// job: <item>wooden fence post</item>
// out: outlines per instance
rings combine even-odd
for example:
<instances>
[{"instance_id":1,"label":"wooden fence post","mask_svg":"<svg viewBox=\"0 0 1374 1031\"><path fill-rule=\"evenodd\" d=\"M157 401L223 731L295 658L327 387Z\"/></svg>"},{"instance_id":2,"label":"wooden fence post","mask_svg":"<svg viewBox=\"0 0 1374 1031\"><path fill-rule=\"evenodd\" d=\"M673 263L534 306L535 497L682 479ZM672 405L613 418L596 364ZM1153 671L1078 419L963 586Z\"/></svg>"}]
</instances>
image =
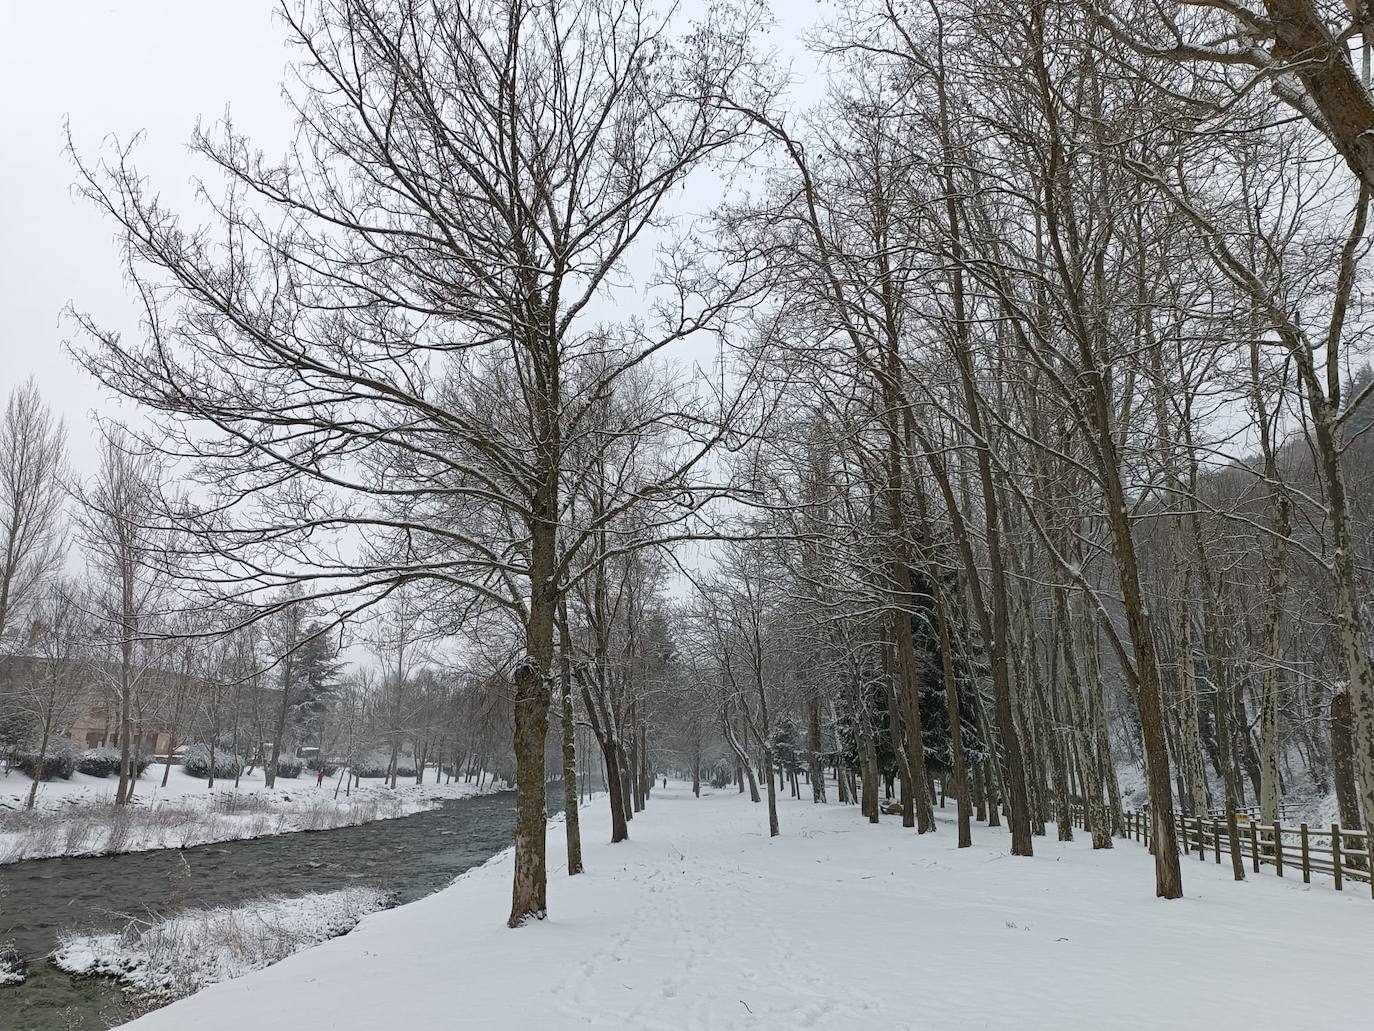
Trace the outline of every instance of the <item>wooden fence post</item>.
<instances>
[{"instance_id":1,"label":"wooden fence post","mask_svg":"<svg viewBox=\"0 0 1374 1031\"><path fill-rule=\"evenodd\" d=\"M1199 858L1200 861L1205 861L1206 850L1204 822L1200 815L1196 817L1197 833L1197 843Z\"/></svg>"},{"instance_id":2,"label":"wooden fence post","mask_svg":"<svg viewBox=\"0 0 1374 1031\"><path fill-rule=\"evenodd\" d=\"M1369 876L1369 881L1371 893L1371 897L1374 897L1374 825L1366 829L1366 865Z\"/></svg>"},{"instance_id":3,"label":"wooden fence post","mask_svg":"<svg viewBox=\"0 0 1374 1031\"><path fill-rule=\"evenodd\" d=\"M1331 837L1334 885L1337 891L1342 890L1343 882L1342 859L1342 843L1339 824L1333 823L1331 829Z\"/></svg>"},{"instance_id":4,"label":"wooden fence post","mask_svg":"<svg viewBox=\"0 0 1374 1031\"><path fill-rule=\"evenodd\" d=\"M1281 835L1282 831L1281 825L1276 822L1273 826L1273 838L1276 873L1279 877L1283 877L1283 848Z\"/></svg>"},{"instance_id":5,"label":"wooden fence post","mask_svg":"<svg viewBox=\"0 0 1374 1031\"><path fill-rule=\"evenodd\" d=\"M1260 852L1259 854L1257 828L1255 823L1252 819L1249 824L1249 833L1251 849L1253 870L1254 873L1259 873L1261 867Z\"/></svg>"},{"instance_id":6,"label":"wooden fence post","mask_svg":"<svg viewBox=\"0 0 1374 1031\"><path fill-rule=\"evenodd\" d=\"M1213 833L1215 862L1219 865L1221 861L1221 848L1220 825L1214 818L1212 827Z\"/></svg>"},{"instance_id":7,"label":"wooden fence post","mask_svg":"<svg viewBox=\"0 0 1374 1031\"><path fill-rule=\"evenodd\" d=\"M1308 825L1304 822L1300 824L1300 837L1302 868L1303 879L1304 883L1310 883L1309 839L1308 834Z\"/></svg>"}]
</instances>

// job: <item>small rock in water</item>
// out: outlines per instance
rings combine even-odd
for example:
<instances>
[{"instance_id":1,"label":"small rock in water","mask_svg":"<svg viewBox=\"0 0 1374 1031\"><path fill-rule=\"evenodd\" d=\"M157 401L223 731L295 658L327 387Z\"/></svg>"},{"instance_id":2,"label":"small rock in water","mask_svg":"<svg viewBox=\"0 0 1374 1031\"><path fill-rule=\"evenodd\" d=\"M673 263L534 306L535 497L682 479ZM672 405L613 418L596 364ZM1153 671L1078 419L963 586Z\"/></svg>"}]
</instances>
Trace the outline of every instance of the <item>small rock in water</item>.
<instances>
[{"instance_id":1,"label":"small rock in water","mask_svg":"<svg viewBox=\"0 0 1374 1031\"><path fill-rule=\"evenodd\" d=\"M0 943L0 988L21 984L26 980L28 964L11 942Z\"/></svg>"}]
</instances>

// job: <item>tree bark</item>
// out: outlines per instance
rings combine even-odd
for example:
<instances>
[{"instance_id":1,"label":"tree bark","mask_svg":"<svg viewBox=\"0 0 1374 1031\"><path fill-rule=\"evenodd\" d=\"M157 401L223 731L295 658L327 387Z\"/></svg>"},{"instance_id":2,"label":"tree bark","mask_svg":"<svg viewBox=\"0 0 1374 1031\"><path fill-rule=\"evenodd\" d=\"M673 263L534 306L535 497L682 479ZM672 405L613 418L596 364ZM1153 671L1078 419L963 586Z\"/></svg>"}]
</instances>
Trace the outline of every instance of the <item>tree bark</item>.
<instances>
[{"instance_id":1,"label":"tree bark","mask_svg":"<svg viewBox=\"0 0 1374 1031\"><path fill-rule=\"evenodd\" d=\"M561 704L563 776L567 859L567 872L571 876L583 872L577 780L577 764L569 636L565 604L560 600L558 624L558 652Z\"/></svg>"},{"instance_id":2,"label":"tree bark","mask_svg":"<svg viewBox=\"0 0 1374 1031\"><path fill-rule=\"evenodd\" d=\"M554 582L556 477L550 476L535 503L536 516L531 528L530 598L526 626L526 653L514 671L515 694L513 740L516 768L516 813L512 907L508 925L515 928L531 919L542 920L547 913L545 750L548 728L557 586Z\"/></svg>"}]
</instances>

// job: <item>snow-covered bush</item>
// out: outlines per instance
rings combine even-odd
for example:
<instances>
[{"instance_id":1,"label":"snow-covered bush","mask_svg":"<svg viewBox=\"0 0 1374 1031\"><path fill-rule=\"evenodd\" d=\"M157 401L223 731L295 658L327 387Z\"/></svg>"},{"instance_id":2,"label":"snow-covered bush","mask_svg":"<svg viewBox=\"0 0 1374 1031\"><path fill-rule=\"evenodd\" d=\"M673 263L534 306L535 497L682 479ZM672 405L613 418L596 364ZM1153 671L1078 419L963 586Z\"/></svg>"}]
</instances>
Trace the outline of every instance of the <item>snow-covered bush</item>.
<instances>
[{"instance_id":1,"label":"snow-covered bush","mask_svg":"<svg viewBox=\"0 0 1374 1031\"><path fill-rule=\"evenodd\" d=\"M194 744L185 749L182 759L182 768L188 775L207 779L211 771L211 759L209 746L203 744ZM218 778L230 778L238 775L242 767L242 759L227 750L215 750L213 775Z\"/></svg>"},{"instance_id":2,"label":"snow-covered bush","mask_svg":"<svg viewBox=\"0 0 1374 1031\"><path fill-rule=\"evenodd\" d=\"M117 748L103 747L101 748L87 749L80 754L77 765L78 772L90 776L101 778L118 774L120 765L120 752ZM150 764L150 758L141 754L136 753L134 757L135 776L141 776Z\"/></svg>"},{"instance_id":3,"label":"snow-covered bush","mask_svg":"<svg viewBox=\"0 0 1374 1031\"><path fill-rule=\"evenodd\" d=\"M318 754L311 756L306 762L306 767L313 772L318 772L322 769L327 777L333 776L338 767L326 757Z\"/></svg>"},{"instance_id":4,"label":"snow-covered bush","mask_svg":"<svg viewBox=\"0 0 1374 1031\"><path fill-rule=\"evenodd\" d=\"M0 704L0 758L8 767L12 767L18 754L23 751L26 744L35 738L36 722L31 712L18 707L11 708Z\"/></svg>"},{"instance_id":5,"label":"snow-covered bush","mask_svg":"<svg viewBox=\"0 0 1374 1031\"><path fill-rule=\"evenodd\" d=\"M41 779L46 781L58 777L69 780L76 771L81 752L77 745L66 737L54 737L49 740L47 748L42 760ZM39 758L37 746L16 752L12 765L32 778L38 776Z\"/></svg>"},{"instance_id":6,"label":"snow-covered bush","mask_svg":"<svg viewBox=\"0 0 1374 1031\"><path fill-rule=\"evenodd\" d=\"M388 777L391 772L391 758L389 752L377 750L366 754L355 760L352 765L353 772L358 776L364 778L377 778ZM416 760L412 755L400 754L396 762L396 773L399 778L413 778L416 773Z\"/></svg>"},{"instance_id":7,"label":"snow-covered bush","mask_svg":"<svg viewBox=\"0 0 1374 1031\"><path fill-rule=\"evenodd\" d=\"M284 753L278 756L276 764L276 777L291 779L298 778L304 767L303 761L297 755Z\"/></svg>"},{"instance_id":8,"label":"snow-covered bush","mask_svg":"<svg viewBox=\"0 0 1374 1031\"><path fill-rule=\"evenodd\" d=\"M389 754L379 751L374 751L365 754L355 759L352 764L352 770L355 776L363 778L379 778L387 775L390 764Z\"/></svg>"},{"instance_id":9,"label":"snow-covered bush","mask_svg":"<svg viewBox=\"0 0 1374 1031\"><path fill-rule=\"evenodd\" d=\"M84 750L78 760L78 772L92 777L103 778L118 772L120 764L120 754L117 749L105 747Z\"/></svg>"}]
</instances>

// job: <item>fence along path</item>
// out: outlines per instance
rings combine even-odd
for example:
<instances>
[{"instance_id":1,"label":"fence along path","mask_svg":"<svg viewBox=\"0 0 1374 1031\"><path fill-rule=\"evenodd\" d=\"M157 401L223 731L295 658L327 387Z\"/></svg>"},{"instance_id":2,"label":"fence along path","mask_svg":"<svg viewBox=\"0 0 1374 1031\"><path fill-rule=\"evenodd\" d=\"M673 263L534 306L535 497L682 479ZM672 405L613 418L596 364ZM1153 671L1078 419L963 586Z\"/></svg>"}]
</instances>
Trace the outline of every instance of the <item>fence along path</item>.
<instances>
[{"instance_id":1,"label":"fence along path","mask_svg":"<svg viewBox=\"0 0 1374 1031\"><path fill-rule=\"evenodd\" d=\"M1366 830L1343 829L1334 822L1329 829L1311 829L1305 822L1294 826L1261 823L1248 813L1237 813L1237 820L1242 855L1255 874L1268 867L1279 876L1300 874L1304 883L1310 883L1314 873L1332 878L1336 890L1343 890L1347 882L1365 884L1374 898L1374 880L1371 876L1370 856L1374 854L1374 828ZM1205 862L1210 854L1218 865L1224 855L1230 860L1229 836L1225 819L1216 815L1190 815L1174 811L1173 819L1185 852ZM1125 811L1126 836L1150 847L1150 822L1148 810ZM1074 807L1075 821L1081 826L1085 817L1080 807Z\"/></svg>"}]
</instances>

